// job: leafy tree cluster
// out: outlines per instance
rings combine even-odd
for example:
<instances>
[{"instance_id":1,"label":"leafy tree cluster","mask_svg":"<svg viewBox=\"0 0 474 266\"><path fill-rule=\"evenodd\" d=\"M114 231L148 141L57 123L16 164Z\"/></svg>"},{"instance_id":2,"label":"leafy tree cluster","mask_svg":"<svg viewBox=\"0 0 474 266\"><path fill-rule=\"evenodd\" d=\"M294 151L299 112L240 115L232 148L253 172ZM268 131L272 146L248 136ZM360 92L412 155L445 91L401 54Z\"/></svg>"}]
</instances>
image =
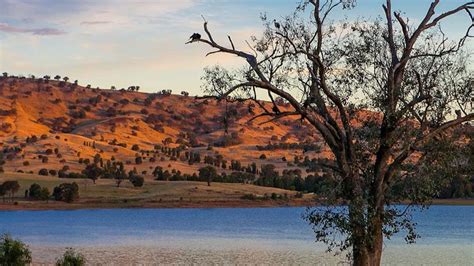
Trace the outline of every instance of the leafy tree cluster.
<instances>
[{"instance_id":1,"label":"leafy tree cluster","mask_svg":"<svg viewBox=\"0 0 474 266\"><path fill-rule=\"evenodd\" d=\"M5 196L10 196L10 200L12 201L15 194L15 193L19 191L20 187L18 181L6 181L1 184L0 185L0 195L3 199L4 203L5 201Z\"/></svg>"},{"instance_id":2,"label":"leafy tree cluster","mask_svg":"<svg viewBox=\"0 0 474 266\"><path fill-rule=\"evenodd\" d=\"M58 186L55 187L53 191L53 196L56 201L63 201L69 203L73 202L79 198L79 186L74 182L72 183L63 183Z\"/></svg>"},{"instance_id":3,"label":"leafy tree cluster","mask_svg":"<svg viewBox=\"0 0 474 266\"><path fill-rule=\"evenodd\" d=\"M119 187L123 181L128 180L136 187L142 187L145 179L141 176L140 176L135 168L127 173L124 166L123 162L117 161L108 160L104 163L96 158L93 163L87 164L85 168L82 172L83 177L91 179L95 184L97 179L101 178L106 179L114 179L116 182L116 186ZM141 158L140 156L136 158Z\"/></svg>"},{"instance_id":4,"label":"leafy tree cluster","mask_svg":"<svg viewBox=\"0 0 474 266\"><path fill-rule=\"evenodd\" d=\"M28 247L28 246L19 240L16 240L5 234L0 239L0 265L11 266L22 266L29 265L32 261L31 252Z\"/></svg>"},{"instance_id":5,"label":"leafy tree cluster","mask_svg":"<svg viewBox=\"0 0 474 266\"><path fill-rule=\"evenodd\" d=\"M29 192L28 195L29 198L35 200L41 200L45 201L49 200L50 196L50 192L48 188L46 187L42 187L38 184L37 183L33 183L30 187L28 191Z\"/></svg>"},{"instance_id":6,"label":"leafy tree cluster","mask_svg":"<svg viewBox=\"0 0 474 266\"><path fill-rule=\"evenodd\" d=\"M280 143L272 143L264 146L258 145L257 144L256 148L261 151L268 150L272 151L275 150L302 150L305 152L310 151L314 151L317 153L321 152L322 147L318 144L306 143L289 143L284 142Z\"/></svg>"},{"instance_id":7,"label":"leafy tree cluster","mask_svg":"<svg viewBox=\"0 0 474 266\"><path fill-rule=\"evenodd\" d=\"M224 172L218 175L216 168L212 166L207 166L203 167L198 170L198 174L194 173L192 175L188 174L183 174L178 170L173 169L171 172L167 170L163 170L163 168L158 166L154 169L153 174L156 180L167 181L195 181L206 182L210 185L211 182L228 183L252 183L255 179L255 175L251 174L252 173L234 172L228 174Z\"/></svg>"}]
</instances>

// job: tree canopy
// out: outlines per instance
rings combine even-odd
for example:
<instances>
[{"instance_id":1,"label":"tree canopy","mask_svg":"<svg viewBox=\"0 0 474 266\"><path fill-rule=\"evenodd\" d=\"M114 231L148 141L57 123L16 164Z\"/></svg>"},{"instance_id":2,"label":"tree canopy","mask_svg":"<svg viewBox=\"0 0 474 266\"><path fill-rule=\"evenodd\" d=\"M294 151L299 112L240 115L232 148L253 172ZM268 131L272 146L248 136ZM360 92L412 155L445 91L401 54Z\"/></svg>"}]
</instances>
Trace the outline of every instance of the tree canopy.
<instances>
[{"instance_id":1,"label":"tree canopy","mask_svg":"<svg viewBox=\"0 0 474 266\"><path fill-rule=\"evenodd\" d=\"M406 242L414 242L417 236L409 213L413 206L424 203L439 191L440 187L422 181L428 176L423 175L429 160L440 157L438 142L451 134L454 128L474 119L472 110L473 72L469 67L467 43L472 35L474 2L468 2L441 12L438 0L432 1L423 17L410 20L392 7L392 1L386 0L381 9L381 16L373 21L367 19L334 21L330 18L336 10L352 8L356 1L306 0L299 4L294 12L280 20L272 20L263 14L265 29L261 37L251 37L248 49L238 49L229 35L227 45L217 41L209 30L208 21L204 22L204 36L190 42L204 44L214 49L206 55L229 54L242 58L246 64L242 68L231 70L218 66L207 68L203 76L205 92L222 100L251 100L261 109L257 117L269 119L263 123L279 120L283 117L294 117L295 121L303 121L320 135L332 153L334 159L320 162L324 174L330 175L334 181L323 203L329 206L345 203L347 208L331 208L309 211L306 218L313 225L317 240L328 244L329 250L349 251L355 265L380 265L384 237L388 238L400 230L407 230ZM457 40L450 40L444 32L441 23L449 17L466 13L471 23L466 25L466 34ZM265 92L274 106L270 109L261 103L258 90ZM292 107L287 111L281 110L274 100L279 96ZM407 201L412 203L405 208L397 208L393 205ZM464 134L461 139L470 138Z\"/></svg>"}]
</instances>

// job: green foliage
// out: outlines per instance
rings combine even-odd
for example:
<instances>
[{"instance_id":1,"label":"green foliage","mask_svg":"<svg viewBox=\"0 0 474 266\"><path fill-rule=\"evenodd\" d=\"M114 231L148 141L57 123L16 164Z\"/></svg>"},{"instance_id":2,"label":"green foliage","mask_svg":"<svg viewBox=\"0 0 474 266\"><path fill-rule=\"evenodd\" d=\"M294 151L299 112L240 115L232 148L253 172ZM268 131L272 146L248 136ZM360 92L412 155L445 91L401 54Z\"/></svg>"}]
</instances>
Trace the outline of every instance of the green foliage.
<instances>
[{"instance_id":1,"label":"green foliage","mask_svg":"<svg viewBox=\"0 0 474 266\"><path fill-rule=\"evenodd\" d=\"M7 266L21 266L30 264L32 260L30 251L26 245L19 240L14 240L8 235L3 235L0 240L0 265Z\"/></svg>"},{"instance_id":2,"label":"green foliage","mask_svg":"<svg viewBox=\"0 0 474 266\"><path fill-rule=\"evenodd\" d=\"M199 176L200 180L205 181L207 181L208 185L210 186L211 181L217 178L218 176L217 172L215 168L211 166L205 166L207 167L200 168L199 171Z\"/></svg>"},{"instance_id":3,"label":"green foliage","mask_svg":"<svg viewBox=\"0 0 474 266\"><path fill-rule=\"evenodd\" d=\"M79 198L79 186L74 182L72 183L63 183L58 186L54 188L53 195L54 199L57 201L63 201L69 203L70 203Z\"/></svg>"},{"instance_id":4,"label":"green foliage","mask_svg":"<svg viewBox=\"0 0 474 266\"><path fill-rule=\"evenodd\" d=\"M61 258L57 259L56 266L81 266L85 265L85 257L80 253L78 253L71 248L67 248L67 249Z\"/></svg>"},{"instance_id":5,"label":"green foliage","mask_svg":"<svg viewBox=\"0 0 474 266\"><path fill-rule=\"evenodd\" d=\"M41 187L39 184L35 183L31 185L29 189L29 196L31 199L38 200L49 200L50 196L50 192L48 188L46 187Z\"/></svg>"},{"instance_id":6,"label":"green foliage","mask_svg":"<svg viewBox=\"0 0 474 266\"><path fill-rule=\"evenodd\" d=\"M29 191L29 197L33 199L39 199L41 194L41 186L39 184L35 183L34 183L30 186Z\"/></svg>"},{"instance_id":7,"label":"green foliage","mask_svg":"<svg viewBox=\"0 0 474 266\"><path fill-rule=\"evenodd\" d=\"M11 199L13 199L14 195L20 188L18 181L6 181L0 185L0 196L4 197L9 194Z\"/></svg>"},{"instance_id":8,"label":"green foliage","mask_svg":"<svg viewBox=\"0 0 474 266\"><path fill-rule=\"evenodd\" d=\"M82 172L83 175L92 180L93 180L94 184L99 177L103 175L103 170L96 164L98 163L92 163L94 164L90 164L86 165L86 167Z\"/></svg>"},{"instance_id":9,"label":"green foliage","mask_svg":"<svg viewBox=\"0 0 474 266\"><path fill-rule=\"evenodd\" d=\"M129 180L133 185L135 187L142 187L144 183L144 177L143 177L139 175L134 171L130 171L129 174Z\"/></svg>"}]
</instances>

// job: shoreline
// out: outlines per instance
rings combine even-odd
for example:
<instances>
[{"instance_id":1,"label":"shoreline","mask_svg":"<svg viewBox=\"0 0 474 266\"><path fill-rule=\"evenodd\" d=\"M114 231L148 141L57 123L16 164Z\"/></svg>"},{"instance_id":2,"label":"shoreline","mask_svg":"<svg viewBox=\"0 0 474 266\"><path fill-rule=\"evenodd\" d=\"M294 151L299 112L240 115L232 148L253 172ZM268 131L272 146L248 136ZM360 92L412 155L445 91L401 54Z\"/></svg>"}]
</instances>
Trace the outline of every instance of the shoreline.
<instances>
[{"instance_id":1,"label":"shoreline","mask_svg":"<svg viewBox=\"0 0 474 266\"><path fill-rule=\"evenodd\" d=\"M315 200L305 199L291 199L287 201L281 200L224 200L202 201L190 201L186 202L180 201L148 202L81 202L71 203L55 202L51 201L47 203L43 202L29 201L19 201L17 204L9 202L0 202L0 211L38 211L61 210L89 210L112 209L187 209L210 208L271 208L294 207L315 207L320 206L313 201ZM434 206L438 205L445 206L474 206L474 198L468 199L435 199L429 206Z\"/></svg>"}]
</instances>

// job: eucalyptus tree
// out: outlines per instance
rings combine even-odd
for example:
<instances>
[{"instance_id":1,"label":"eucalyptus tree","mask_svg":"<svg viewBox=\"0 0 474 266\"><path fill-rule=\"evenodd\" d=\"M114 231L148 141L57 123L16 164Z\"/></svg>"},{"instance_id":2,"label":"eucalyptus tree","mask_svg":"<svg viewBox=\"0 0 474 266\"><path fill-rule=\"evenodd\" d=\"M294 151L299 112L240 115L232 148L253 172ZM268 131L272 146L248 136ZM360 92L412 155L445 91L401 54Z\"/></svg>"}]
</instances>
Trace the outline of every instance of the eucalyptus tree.
<instances>
[{"instance_id":1,"label":"eucalyptus tree","mask_svg":"<svg viewBox=\"0 0 474 266\"><path fill-rule=\"evenodd\" d=\"M355 265L379 265L381 261L383 240L404 229L407 242L414 242L418 236L411 215L416 206L422 206L440 189L420 173L429 166L425 159L436 155L436 143L453 129L474 119L472 110L473 74L468 65L468 43L472 27L474 2L467 2L448 10L440 11L439 0L433 0L422 17L409 20L393 8L390 0L384 1L379 19L335 22L331 17L337 10L354 8L355 0L305 0L288 16L278 21L262 16L265 28L261 37L253 37L245 51L236 47L231 37L227 36L226 44L216 41L204 20L205 35L190 42L204 44L214 49L206 55L229 54L242 58L245 63L242 68L231 70L218 66L206 69L203 79L205 92L221 99L238 98L253 101L263 110L257 117L275 121L283 117L293 117L295 122L302 121L320 135L332 153L332 159L319 162L324 172L332 177L334 185L324 198L328 208L308 210L306 218L313 226L317 240L326 243L329 251L346 252ZM458 39L450 41L439 24L457 14L467 14L471 24L466 25L466 34ZM271 109L262 104L257 91L264 91L273 105ZM276 97L282 97L292 108L283 110L274 102ZM396 208L395 204L409 201L407 208ZM330 207L342 203L347 206L339 208Z\"/></svg>"}]
</instances>

